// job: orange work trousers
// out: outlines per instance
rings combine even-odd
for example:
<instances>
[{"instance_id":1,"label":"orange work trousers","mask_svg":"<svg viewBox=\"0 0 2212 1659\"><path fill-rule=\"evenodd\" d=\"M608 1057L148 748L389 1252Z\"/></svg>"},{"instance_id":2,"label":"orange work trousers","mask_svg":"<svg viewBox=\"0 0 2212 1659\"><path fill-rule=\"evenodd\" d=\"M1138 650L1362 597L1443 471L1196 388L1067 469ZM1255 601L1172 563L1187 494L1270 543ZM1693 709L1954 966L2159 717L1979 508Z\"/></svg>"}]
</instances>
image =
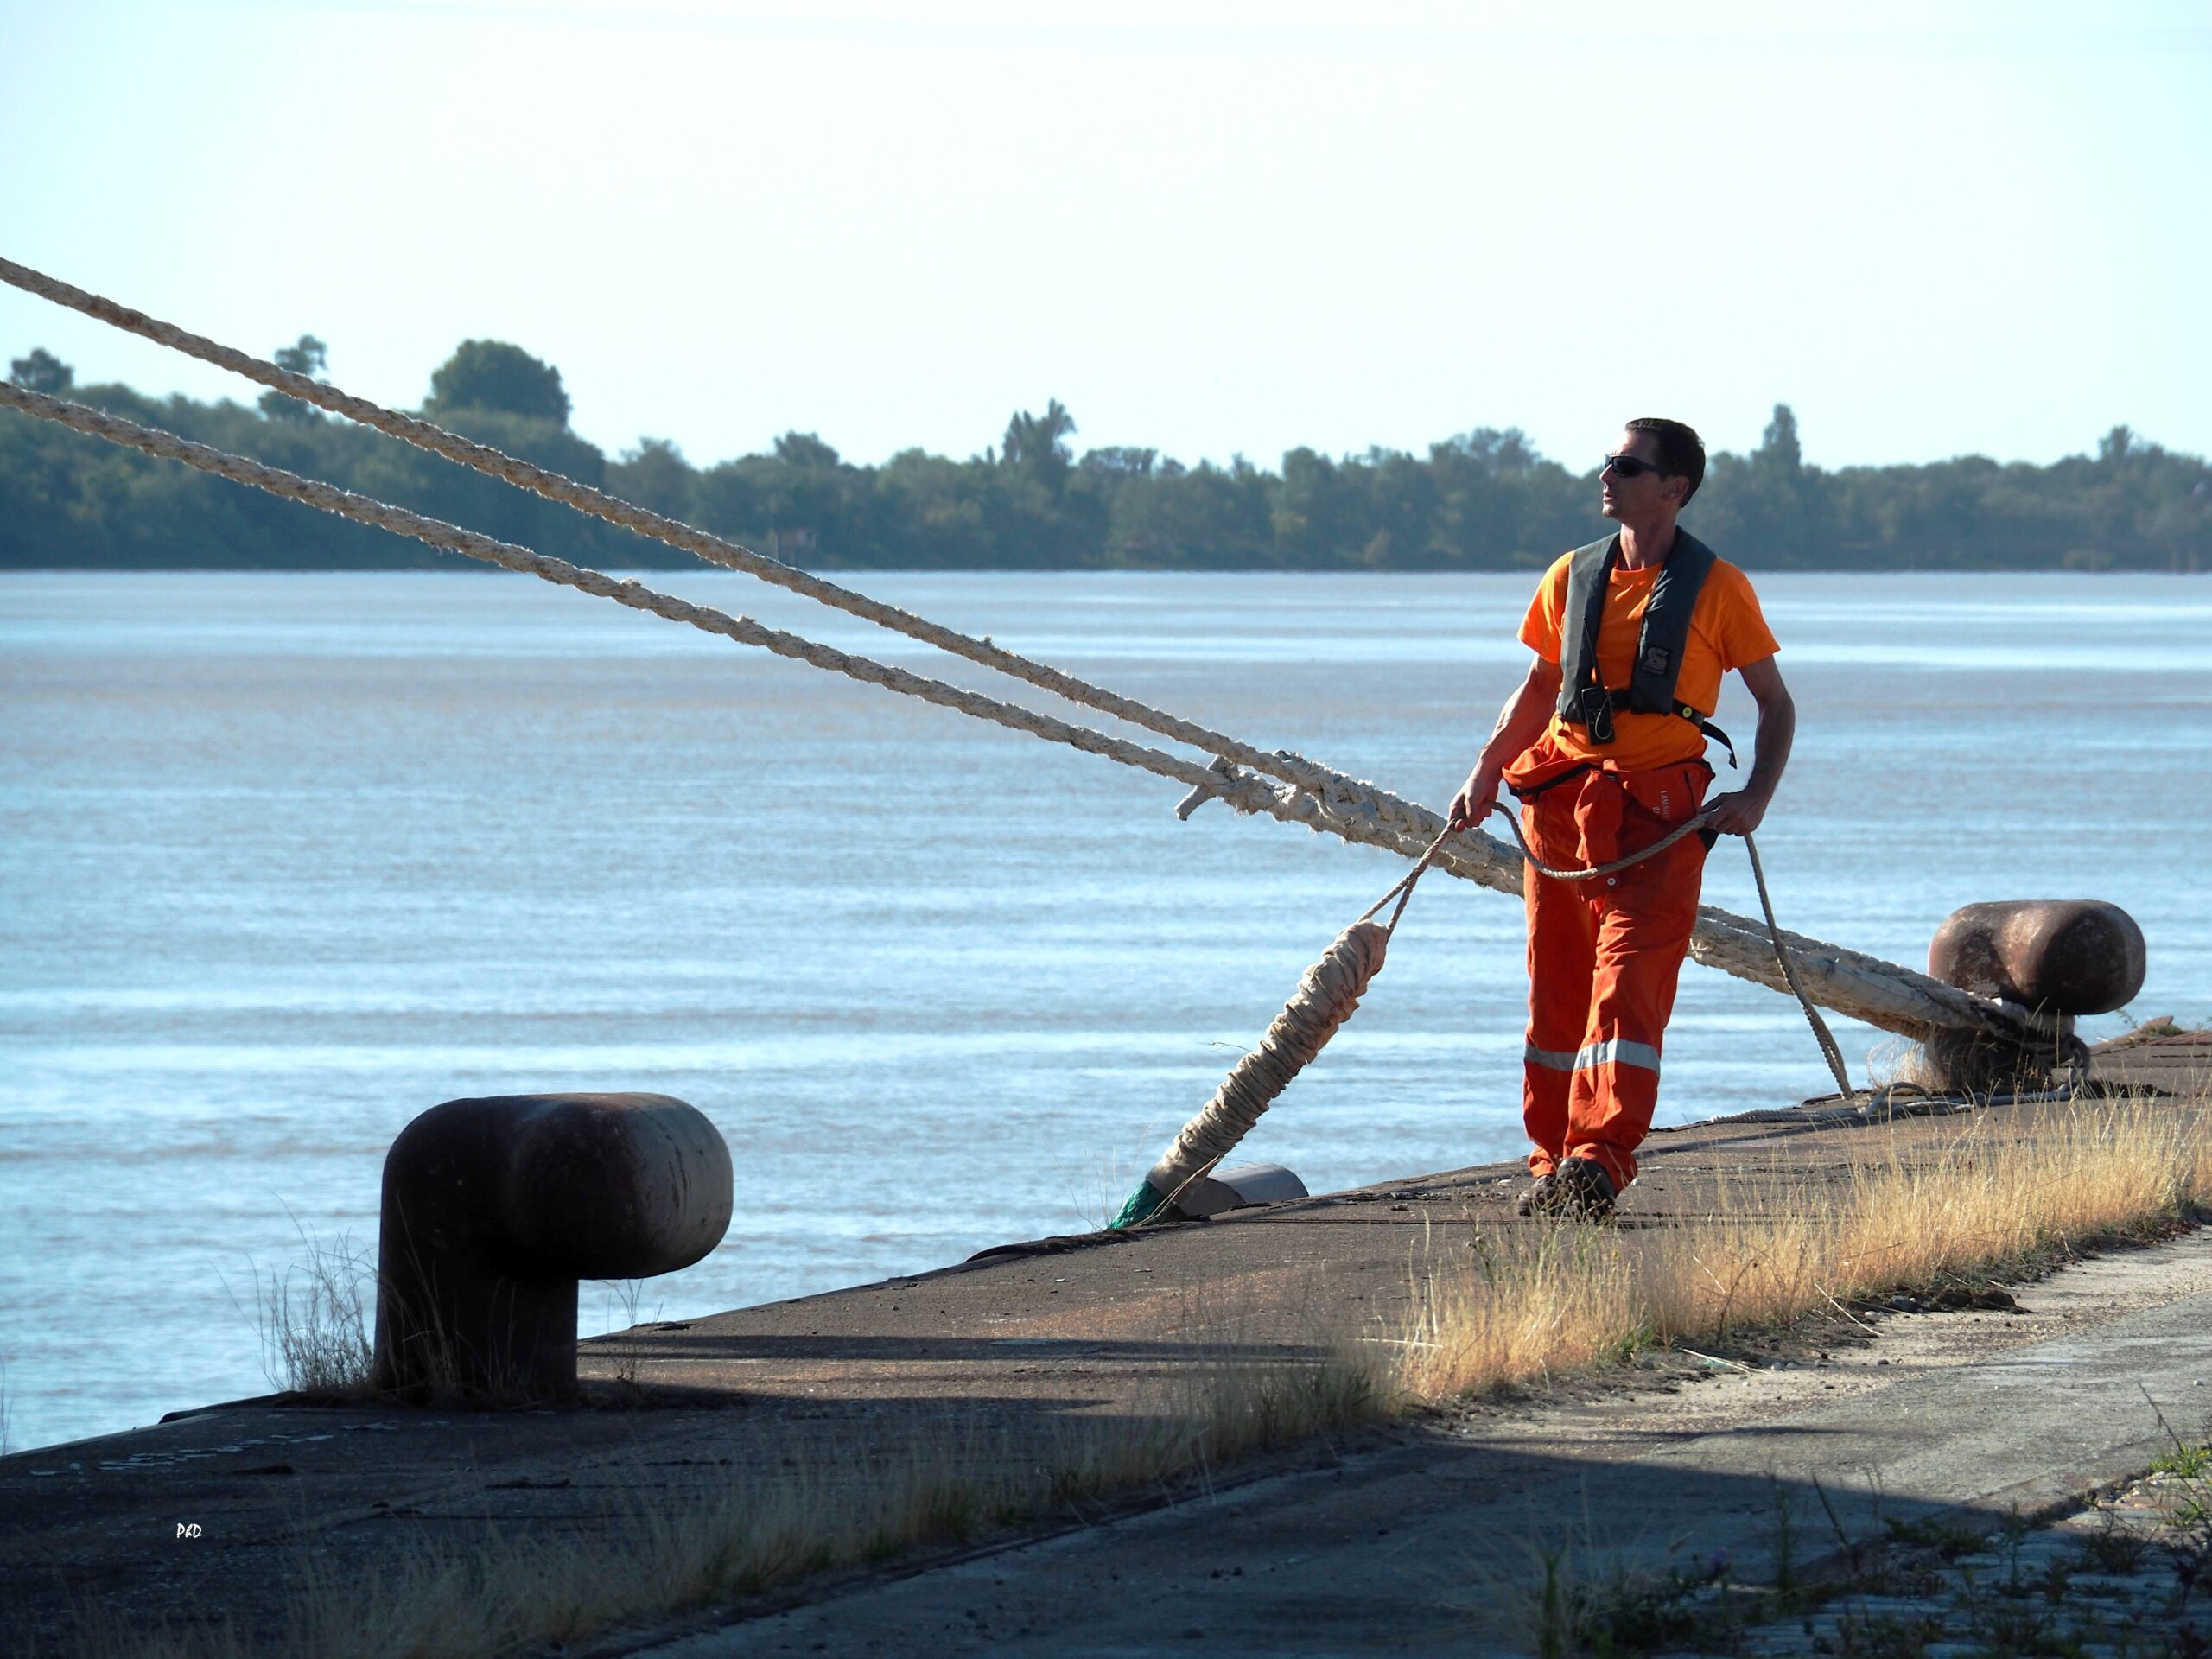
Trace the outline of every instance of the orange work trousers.
<instances>
[{"instance_id":1,"label":"orange work trousers","mask_svg":"<svg viewBox=\"0 0 2212 1659\"><path fill-rule=\"evenodd\" d=\"M1663 852L1610 876L1569 882L1525 872L1530 1009L1524 1058L1524 1116L1532 1173L1541 1177L1568 1156L1596 1160L1622 1189L1636 1176L1635 1151L1649 1130L1656 1103L1663 1039L1697 910L1706 847L1694 834ZM1554 868L1577 868L1606 863L1651 845L1698 810L1714 773L1701 760L1639 772L1606 771L1554 753L1541 742L1509 772L1506 781L1522 800L1524 832L1539 861Z\"/></svg>"}]
</instances>

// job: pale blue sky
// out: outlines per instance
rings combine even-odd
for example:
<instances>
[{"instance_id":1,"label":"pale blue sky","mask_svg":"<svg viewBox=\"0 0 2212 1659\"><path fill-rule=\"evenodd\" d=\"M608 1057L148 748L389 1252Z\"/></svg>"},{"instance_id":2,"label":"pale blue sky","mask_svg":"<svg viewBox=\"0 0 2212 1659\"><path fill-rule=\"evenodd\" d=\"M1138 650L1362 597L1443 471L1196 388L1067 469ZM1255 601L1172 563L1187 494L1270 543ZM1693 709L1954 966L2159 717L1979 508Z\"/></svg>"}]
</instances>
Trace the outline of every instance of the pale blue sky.
<instances>
[{"instance_id":1,"label":"pale blue sky","mask_svg":"<svg viewBox=\"0 0 2212 1659\"><path fill-rule=\"evenodd\" d=\"M0 252L159 315L263 353L308 329L329 341L332 378L389 404L419 402L433 367L467 335L512 339L563 369L581 432L613 451L653 433L706 463L810 429L858 461L912 445L963 455L996 441L1009 410L1060 397L1080 422L1077 446L1141 442L1186 459L1421 445L1475 425L1522 425L1546 453L1586 465L1631 414L1688 418L1719 448L1752 446L1775 400L1796 405L1808 458L1829 466L1980 453L2042 461L2084 448L2116 422L2174 448L2211 452L2212 7L2202 3L1611 4L1236 3L639 0L635 3L0 3ZM43 344L95 378L204 396L250 387L0 289L0 357Z\"/></svg>"}]
</instances>

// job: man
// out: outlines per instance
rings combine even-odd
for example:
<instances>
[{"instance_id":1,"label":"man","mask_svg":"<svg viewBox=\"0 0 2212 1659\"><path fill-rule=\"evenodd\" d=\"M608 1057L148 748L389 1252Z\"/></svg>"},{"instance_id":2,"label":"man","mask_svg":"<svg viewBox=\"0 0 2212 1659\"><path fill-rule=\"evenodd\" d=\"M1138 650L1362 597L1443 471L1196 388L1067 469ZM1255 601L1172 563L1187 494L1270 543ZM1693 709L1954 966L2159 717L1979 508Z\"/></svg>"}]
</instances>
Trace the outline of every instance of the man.
<instances>
[{"instance_id":1,"label":"man","mask_svg":"<svg viewBox=\"0 0 2212 1659\"><path fill-rule=\"evenodd\" d=\"M1525 836L1540 862L1558 869L1585 869L1637 854L1697 813L1714 772L1703 759L1710 716L1726 671L1738 671L1759 709L1751 772L1743 789L1715 798L1707 829L1615 874L1573 882L1525 873L1531 990L1522 1096L1533 1185L1520 1201L1521 1213L1603 1217L1636 1173L1635 1151L1649 1129L1656 1105L1661 1049L1698 903L1704 859L1713 835L1754 831L1782 779L1794 736L1795 707L1773 659L1777 649L1748 579L1676 524L1703 478L1706 455L1695 431L1677 421L1632 420L1600 472L1602 513L1619 524L1618 534L1558 559L1542 582L1518 632L1536 656L1451 808L1454 825L1477 825L1494 809L1501 780L1519 798Z\"/></svg>"}]
</instances>

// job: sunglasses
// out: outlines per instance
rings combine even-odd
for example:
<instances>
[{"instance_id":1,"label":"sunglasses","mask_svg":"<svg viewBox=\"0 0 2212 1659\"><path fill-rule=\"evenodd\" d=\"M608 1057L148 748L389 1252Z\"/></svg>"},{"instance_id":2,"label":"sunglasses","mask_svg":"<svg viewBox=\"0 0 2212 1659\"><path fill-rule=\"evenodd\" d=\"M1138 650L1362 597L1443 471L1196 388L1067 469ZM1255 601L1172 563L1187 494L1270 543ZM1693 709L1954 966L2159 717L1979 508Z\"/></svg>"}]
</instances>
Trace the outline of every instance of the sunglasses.
<instances>
[{"instance_id":1,"label":"sunglasses","mask_svg":"<svg viewBox=\"0 0 2212 1659\"><path fill-rule=\"evenodd\" d=\"M1634 479L1647 474L1659 474L1662 469L1656 465L1628 454L1608 454L1601 465L1601 472L1610 467L1621 478Z\"/></svg>"}]
</instances>

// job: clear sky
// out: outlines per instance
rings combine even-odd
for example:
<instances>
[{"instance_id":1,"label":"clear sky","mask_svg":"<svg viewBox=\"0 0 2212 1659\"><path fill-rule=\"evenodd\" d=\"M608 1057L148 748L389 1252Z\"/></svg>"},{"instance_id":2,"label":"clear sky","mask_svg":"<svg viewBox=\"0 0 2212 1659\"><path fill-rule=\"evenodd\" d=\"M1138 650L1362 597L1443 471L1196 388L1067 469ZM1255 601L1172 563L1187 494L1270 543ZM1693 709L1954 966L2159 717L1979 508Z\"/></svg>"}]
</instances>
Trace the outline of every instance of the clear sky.
<instances>
[{"instance_id":1,"label":"clear sky","mask_svg":"<svg viewBox=\"0 0 2212 1659\"><path fill-rule=\"evenodd\" d=\"M613 452L653 434L706 464L810 429L860 461L914 445L963 456L997 441L1009 410L1061 398L1080 423L1077 446L1142 443L1188 460L1422 445L1471 427L1521 425L1548 454L1592 463L1628 415L1688 418L1716 448L1752 447L1776 400L1795 405L1808 459L1828 466L1982 454L2047 461L2122 422L2168 447L2212 453L2212 4L1854 0L1847 5L1129 0L625 0L219 3L0 0L0 252L184 325L263 353L308 330L329 342L331 378L380 401L411 406L460 339L512 339L563 370L582 433ZM250 397L243 384L0 289L0 358L46 345L91 380Z\"/></svg>"}]
</instances>

